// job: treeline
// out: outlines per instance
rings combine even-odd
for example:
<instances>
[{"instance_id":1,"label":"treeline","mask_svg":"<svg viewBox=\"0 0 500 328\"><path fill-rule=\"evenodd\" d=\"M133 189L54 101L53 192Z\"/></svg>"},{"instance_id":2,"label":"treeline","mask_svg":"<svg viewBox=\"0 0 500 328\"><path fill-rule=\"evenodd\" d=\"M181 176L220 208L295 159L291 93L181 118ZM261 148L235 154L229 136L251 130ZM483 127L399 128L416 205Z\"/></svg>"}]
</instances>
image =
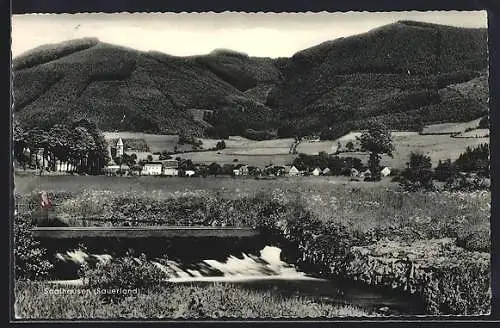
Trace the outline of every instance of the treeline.
<instances>
[{"instance_id":1,"label":"treeline","mask_svg":"<svg viewBox=\"0 0 500 328\"><path fill-rule=\"evenodd\" d=\"M414 191L422 189L427 190L435 190L434 180L446 183L444 187L448 190L470 190L485 189L489 188L489 184L484 180L490 178L489 159L489 144L482 144L473 148L467 147L465 152L461 154L457 160L453 161L449 159L444 161L439 161L436 168L432 171L432 162L429 156L419 153L412 152L409 159L408 166L395 180L400 183L405 190L410 191Z\"/></svg>"},{"instance_id":2,"label":"treeline","mask_svg":"<svg viewBox=\"0 0 500 328\"><path fill-rule=\"evenodd\" d=\"M366 167L359 158L347 157L341 157L334 155L330 155L325 152L321 152L317 155L309 155L301 153L292 163L299 171L311 171L318 167L323 170L327 168L330 170L329 174L334 175L350 175L351 169L354 168L359 171L366 170Z\"/></svg>"},{"instance_id":3,"label":"treeline","mask_svg":"<svg viewBox=\"0 0 500 328\"><path fill-rule=\"evenodd\" d=\"M103 135L96 125L86 120L80 120L68 125L57 124L48 129L33 128L25 131L18 122L14 122L13 132L14 146L14 156L18 163L25 169L27 167L40 169L42 173L44 168L55 171L57 162L69 164L67 168L71 166L79 173L94 174L100 174L103 168L109 160L109 155L107 149L107 143Z\"/></svg>"}]
</instances>

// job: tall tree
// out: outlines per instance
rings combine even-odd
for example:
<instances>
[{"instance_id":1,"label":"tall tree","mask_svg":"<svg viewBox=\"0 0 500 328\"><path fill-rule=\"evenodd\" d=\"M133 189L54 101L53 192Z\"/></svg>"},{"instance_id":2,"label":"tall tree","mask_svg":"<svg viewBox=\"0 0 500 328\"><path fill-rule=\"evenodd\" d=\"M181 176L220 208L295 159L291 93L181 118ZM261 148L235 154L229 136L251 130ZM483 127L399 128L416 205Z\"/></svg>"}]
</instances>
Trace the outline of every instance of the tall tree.
<instances>
[{"instance_id":1,"label":"tall tree","mask_svg":"<svg viewBox=\"0 0 500 328\"><path fill-rule=\"evenodd\" d=\"M51 163L55 169L56 159L63 163L68 163L70 156L70 137L71 133L67 127L63 125L56 125L49 130L49 148L52 154L54 159L52 163Z\"/></svg>"},{"instance_id":2,"label":"tall tree","mask_svg":"<svg viewBox=\"0 0 500 328\"><path fill-rule=\"evenodd\" d=\"M211 163L208 167L208 173L215 176L213 177L215 177L221 172L221 168L222 169L220 165L216 163Z\"/></svg>"},{"instance_id":3,"label":"tall tree","mask_svg":"<svg viewBox=\"0 0 500 328\"><path fill-rule=\"evenodd\" d=\"M362 133L362 134L358 139L360 142L362 150L370 152L368 166L371 172L371 175L374 180L380 180L381 176L380 171L380 163L381 155L385 154L391 157L394 150L390 131L387 128L382 122L374 121L368 130Z\"/></svg>"},{"instance_id":4,"label":"tall tree","mask_svg":"<svg viewBox=\"0 0 500 328\"><path fill-rule=\"evenodd\" d=\"M91 134L84 127L78 126L71 130L70 139L70 152L73 163L77 168L79 172L84 172L89 173L89 168L87 165L87 160L89 153L95 150L95 142Z\"/></svg>"},{"instance_id":5,"label":"tall tree","mask_svg":"<svg viewBox=\"0 0 500 328\"><path fill-rule=\"evenodd\" d=\"M102 170L105 165L109 162L110 158L108 151L108 145L102 133L98 128L95 123L89 121L85 119L83 119L73 122L72 128L78 127L82 127L86 129L88 133L92 136L95 146L89 153L87 159L89 168L88 170L90 174L99 174Z\"/></svg>"},{"instance_id":6,"label":"tall tree","mask_svg":"<svg viewBox=\"0 0 500 328\"><path fill-rule=\"evenodd\" d=\"M35 160L36 167L40 169L40 174L42 173L45 162L46 157L48 153L47 152L48 147L49 143L49 135L45 130L34 128L27 131L25 135L26 143L30 151L30 164L34 163L33 162L33 156ZM42 162L40 162L38 157L40 149L43 149Z\"/></svg>"},{"instance_id":7,"label":"tall tree","mask_svg":"<svg viewBox=\"0 0 500 328\"><path fill-rule=\"evenodd\" d=\"M26 155L24 151L26 146L25 134L24 130L21 126L17 121L13 121L13 144L14 156L15 158L21 166L25 169L26 167L27 162L28 158L26 158Z\"/></svg>"}]
</instances>

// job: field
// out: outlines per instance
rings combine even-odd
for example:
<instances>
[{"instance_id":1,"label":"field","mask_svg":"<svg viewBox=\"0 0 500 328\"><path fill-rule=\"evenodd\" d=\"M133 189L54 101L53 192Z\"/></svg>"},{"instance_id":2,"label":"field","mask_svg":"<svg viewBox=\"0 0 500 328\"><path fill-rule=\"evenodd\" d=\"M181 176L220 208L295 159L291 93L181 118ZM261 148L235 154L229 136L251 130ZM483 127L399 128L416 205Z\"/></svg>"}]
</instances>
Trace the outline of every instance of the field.
<instances>
[{"instance_id":1,"label":"field","mask_svg":"<svg viewBox=\"0 0 500 328\"><path fill-rule=\"evenodd\" d=\"M448 134L464 132L467 128L472 128L474 129L478 127L481 118L468 122L456 123L448 123L436 124L425 126L422 132L424 134Z\"/></svg>"},{"instance_id":2,"label":"field","mask_svg":"<svg viewBox=\"0 0 500 328\"><path fill-rule=\"evenodd\" d=\"M458 138L488 138L490 131L489 129L476 129L469 131L460 133L460 134L454 137Z\"/></svg>"},{"instance_id":3,"label":"field","mask_svg":"<svg viewBox=\"0 0 500 328\"><path fill-rule=\"evenodd\" d=\"M230 164L241 163L261 167L269 164L280 165L286 165L292 162L296 155L289 154L290 147L294 140L290 138L260 141L255 141L240 137L230 137L228 140L224 140L227 148L216 151L192 152L175 155L185 159L189 159L196 163L208 164L215 162L221 165L226 164ZM207 149L215 147L220 140L216 139L201 139L203 143L203 148Z\"/></svg>"},{"instance_id":4,"label":"field","mask_svg":"<svg viewBox=\"0 0 500 328\"><path fill-rule=\"evenodd\" d=\"M381 165L399 169L404 169L409 159L410 152L420 152L431 157L433 166L437 165L439 160L451 159L452 161L457 159L461 153L465 152L467 146L473 147L485 143L489 143L489 138L453 138L448 135L425 135L412 134L408 135L397 135L393 136L393 143L395 150L393 153L393 158L386 156L382 156ZM352 153L342 153L342 156L349 156L362 159L366 163L369 154L357 152Z\"/></svg>"},{"instance_id":5,"label":"field","mask_svg":"<svg viewBox=\"0 0 500 328\"><path fill-rule=\"evenodd\" d=\"M297 151L298 153L302 153L310 155L316 155L320 152L326 152L327 154L331 154L336 152L337 148L337 142L335 141L328 141L310 142L304 141L299 143L297 147Z\"/></svg>"}]
</instances>

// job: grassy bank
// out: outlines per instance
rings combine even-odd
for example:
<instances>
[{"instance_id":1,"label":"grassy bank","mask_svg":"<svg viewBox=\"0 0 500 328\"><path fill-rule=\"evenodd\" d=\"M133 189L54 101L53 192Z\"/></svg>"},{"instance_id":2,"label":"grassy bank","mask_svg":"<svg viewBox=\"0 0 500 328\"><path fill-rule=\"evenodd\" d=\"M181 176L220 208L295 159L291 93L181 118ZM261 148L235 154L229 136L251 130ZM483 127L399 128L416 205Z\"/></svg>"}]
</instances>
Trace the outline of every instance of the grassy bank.
<instances>
[{"instance_id":1,"label":"grassy bank","mask_svg":"<svg viewBox=\"0 0 500 328\"><path fill-rule=\"evenodd\" d=\"M17 283L15 291L16 296L15 310L17 318L44 319L113 319L124 318L131 319L135 318L148 319L160 318L167 319L199 319L222 318L237 319L260 318L292 318L321 317L330 318L348 316L364 316L373 314L359 308L347 305L335 305L318 302L312 299L304 297L285 297L274 293L270 291L266 292L249 290L233 285L214 284L202 287L186 285L176 285L141 290L136 294L126 296L114 302L106 302L98 293L71 294L66 290L65 294L55 292L53 286L38 281L28 283Z\"/></svg>"},{"instance_id":2,"label":"grassy bank","mask_svg":"<svg viewBox=\"0 0 500 328\"><path fill-rule=\"evenodd\" d=\"M371 235L374 241L384 237L400 240L408 240L438 238L458 238L462 240L476 233L483 237L484 245L477 245L478 250L488 251L489 244L490 192L456 193L445 192L427 193L419 192L407 193L381 188L364 189L339 185L319 186L313 189L306 185L302 189L280 188L250 194L245 192L233 192L231 199L222 194L206 190L178 192L166 192L159 190L115 193L110 191L58 192L48 194L56 205L53 215L70 225L145 225L152 224L234 226L258 226L262 220L275 221L293 219L295 209L302 209L321 222L338 224L346 227L349 231ZM19 212L37 214L38 194L18 195ZM109 220L108 222L82 221L80 217L96 217Z\"/></svg>"}]
</instances>

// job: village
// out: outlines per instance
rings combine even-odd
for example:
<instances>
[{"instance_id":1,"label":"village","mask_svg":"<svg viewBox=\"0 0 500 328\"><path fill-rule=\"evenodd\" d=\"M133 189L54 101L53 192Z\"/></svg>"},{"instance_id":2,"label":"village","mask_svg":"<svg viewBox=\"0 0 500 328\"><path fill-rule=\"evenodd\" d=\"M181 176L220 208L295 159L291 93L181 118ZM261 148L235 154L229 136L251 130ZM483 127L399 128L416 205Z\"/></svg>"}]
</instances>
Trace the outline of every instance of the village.
<instances>
[{"instance_id":1,"label":"village","mask_svg":"<svg viewBox=\"0 0 500 328\"><path fill-rule=\"evenodd\" d=\"M164 156L156 154L150 154L140 159L137 163L130 165L126 164L131 161L136 163L137 159L137 154L130 151L126 152L123 141L120 137L116 143L116 147L108 147L109 155L111 159L108 164L103 170L105 175L112 176L147 176L180 177L201 177L222 175L222 176L263 178L284 177L309 176L330 176L334 174L330 168L325 165L314 167L310 167L300 170L292 163L289 165L280 165L268 164L261 167L250 165L244 163L226 164L221 165L215 162L210 164L194 163L190 160L185 160L179 157L173 158L168 155ZM363 181L371 178L371 171L368 169L359 170L353 167L348 167L342 175L348 175L354 181ZM383 167L380 173L383 178L391 174L391 170L389 167ZM60 171L68 168L58 165ZM122 160L125 158L129 160Z\"/></svg>"}]
</instances>

